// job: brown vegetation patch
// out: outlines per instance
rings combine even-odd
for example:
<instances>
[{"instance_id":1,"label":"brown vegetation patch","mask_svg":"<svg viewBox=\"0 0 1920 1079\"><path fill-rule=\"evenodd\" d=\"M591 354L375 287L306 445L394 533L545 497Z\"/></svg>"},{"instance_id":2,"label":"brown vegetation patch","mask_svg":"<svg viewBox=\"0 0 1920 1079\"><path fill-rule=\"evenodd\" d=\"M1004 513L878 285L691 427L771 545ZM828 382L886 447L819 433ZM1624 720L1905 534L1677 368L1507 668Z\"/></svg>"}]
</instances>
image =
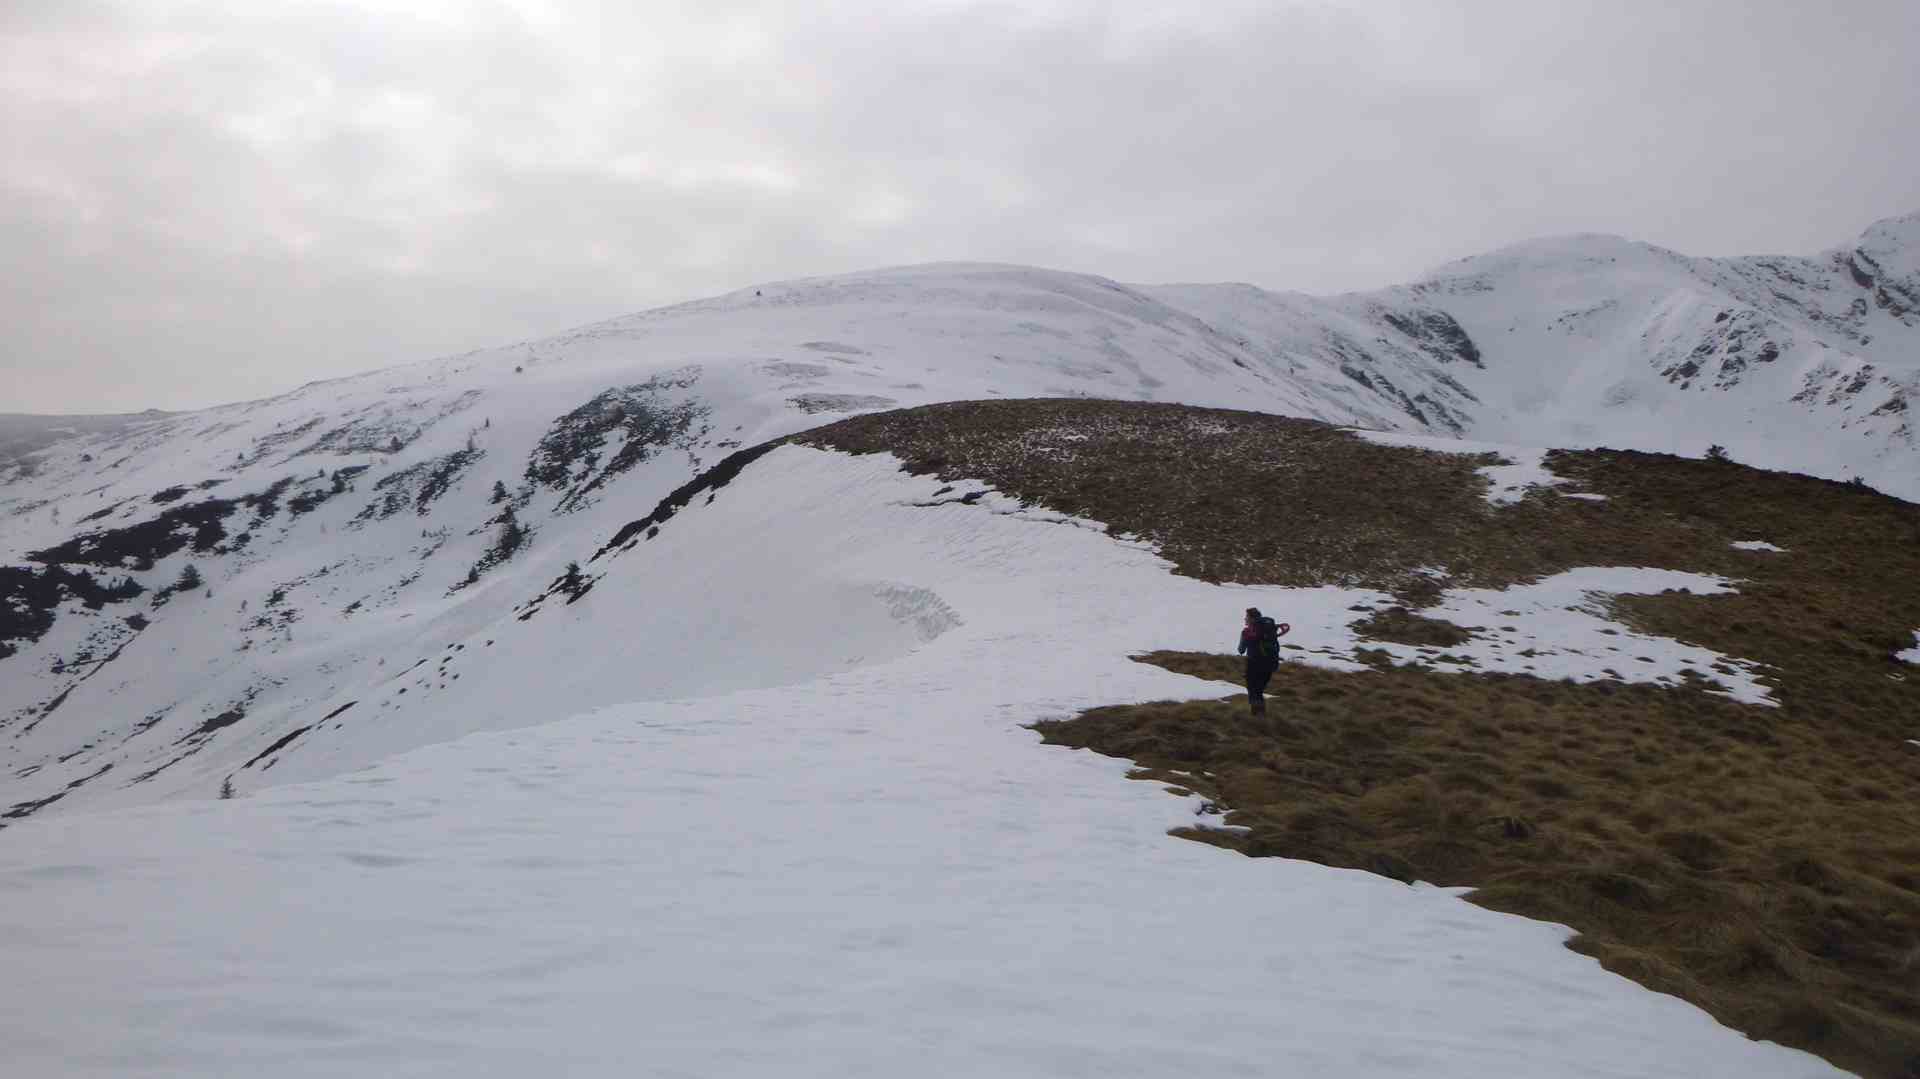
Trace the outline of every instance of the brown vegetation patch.
<instances>
[{"instance_id":1,"label":"brown vegetation patch","mask_svg":"<svg viewBox=\"0 0 1920 1079\"><path fill-rule=\"evenodd\" d=\"M1399 606L1378 610L1351 625L1363 637L1417 646L1454 647L1475 637L1474 627L1463 627L1450 622L1421 615Z\"/></svg>"},{"instance_id":2,"label":"brown vegetation patch","mask_svg":"<svg viewBox=\"0 0 1920 1079\"><path fill-rule=\"evenodd\" d=\"M1833 737L1822 725L1683 689L1606 682L1577 684L1506 675L1436 675L1404 668L1353 673L1284 663L1272 683L1266 720L1248 718L1243 698L1109 707L1037 726L1045 740L1136 761L1135 777L1190 790L1228 810L1225 821L1247 832L1197 827L1174 833L1253 856L1284 856L1451 886L1471 886L1480 905L1573 926L1580 933L1571 946L1651 988L1679 995L1748 1034L1807 1049L1868 1076L1912 1076L1920 1055L1920 754L1887 753L1871 763L1832 753ZM1197 677L1238 682L1241 663L1233 657L1159 652L1142 660Z\"/></svg>"},{"instance_id":3,"label":"brown vegetation patch","mask_svg":"<svg viewBox=\"0 0 1920 1079\"><path fill-rule=\"evenodd\" d=\"M1411 583L1416 568L1442 563L1471 580L1482 565L1495 577L1512 575L1482 541L1485 481L1473 470L1494 460L1377 446L1324 423L1257 413L1123 402L1052 399L951 403L857 417L808 432L797 440L857 453L887 451L902 456L910 470L950 480L977 479L1026 501L1105 522L1113 532L1150 540L1185 573L1204 579L1306 585L1342 582L1393 587Z\"/></svg>"}]
</instances>

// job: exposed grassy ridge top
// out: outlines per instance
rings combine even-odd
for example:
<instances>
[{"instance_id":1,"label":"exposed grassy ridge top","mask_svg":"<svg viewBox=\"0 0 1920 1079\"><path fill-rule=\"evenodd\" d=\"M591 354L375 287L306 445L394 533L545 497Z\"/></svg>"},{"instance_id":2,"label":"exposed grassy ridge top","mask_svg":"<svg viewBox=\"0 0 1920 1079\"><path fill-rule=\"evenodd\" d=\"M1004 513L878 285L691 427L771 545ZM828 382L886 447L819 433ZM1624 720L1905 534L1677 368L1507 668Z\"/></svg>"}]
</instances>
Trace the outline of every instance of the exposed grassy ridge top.
<instances>
[{"instance_id":1,"label":"exposed grassy ridge top","mask_svg":"<svg viewBox=\"0 0 1920 1079\"><path fill-rule=\"evenodd\" d=\"M1336 581L1388 585L1409 583L1409 571L1440 561L1459 564L1462 574L1512 575L1504 559L1520 553L1491 551L1480 535L1478 497L1485 484L1473 469L1494 461L1371 445L1325 423L1257 413L1123 402L1049 399L953 403L861 416L809 432L802 440L854 452L893 451L915 471L982 480L1025 500L1104 521L1115 531L1152 540L1183 572L1206 580L1310 585Z\"/></svg>"},{"instance_id":2,"label":"exposed grassy ridge top","mask_svg":"<svg viewBox=\"0 0 1920 1079\"><path fill-rule=\"evenodd\" d=\"M1044 727L1046 739L1136 760L1144 777L1206 793L1249 833L1196 830L1184 834L1255 855L1283 855L1478 889L1476 902L1575 926L1578 948L1645 985L1685 997L1744 1032L1809 1049L1870 1076L1920 1076L1920 747L1920 669L1893 660L1920 624L1920 507L1859 487L1717 462L1612 450L1549 453L1547 467L1599 502L1536 489L1514 506L1489 505L1479 457L1379 446L1313 421L1180 406L1056 400L963 403L857 417L802 437L851 452L893 451L915 471L988 482L1006 493L1149 539L1184 573L1213 580L1289 585L1364 584L1395 590L1409 609L1375 614L1357 628L1362 636L1445 644L1448 628L1420 612L1446 585L1502 586L1581 566L1631 565L1714 573L1738 580L1738 595L1618 597L1612 611L1631 627L1763 663L1778 710L1741 706L1699 690L1440 673L1406 667L1345 674L1286 664L1274 681L1273 725L1252 726L1234 702L1124 704ZM1238 680L1232 658L1170 653L1148 660L1207 678ZM1786 553L1734 549L1745 540L1770 541Z\"/></svg>"}]
</instances>

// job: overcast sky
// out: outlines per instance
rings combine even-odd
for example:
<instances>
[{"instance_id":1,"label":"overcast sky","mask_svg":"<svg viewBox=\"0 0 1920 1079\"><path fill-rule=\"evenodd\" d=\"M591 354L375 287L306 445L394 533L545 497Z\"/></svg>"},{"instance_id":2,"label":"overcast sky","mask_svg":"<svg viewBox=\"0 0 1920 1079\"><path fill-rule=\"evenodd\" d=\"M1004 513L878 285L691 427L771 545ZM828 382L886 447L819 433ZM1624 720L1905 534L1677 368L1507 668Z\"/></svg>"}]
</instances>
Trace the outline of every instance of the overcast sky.
<instances>
[{"instance_id":1,"label":"overcast sky","mask_svg":"<svg viewBox=\"0 0 1920 1079\"><path fill-rule=\"evenodd\" d=\"M1009 260L1144 282L1233 280L1324 293L1398 283L1447 260L1546 232L1613 231L1696 254L1807 253L1849 241L1871 220L1920 208L1920 9L1916 0L1603 2L1025 3L482 2L325 3L0 0L0 412L194 407L277 392L307 380L557 332L579 323L770 280L930 260Z\"/></svg>"}]
</instances>

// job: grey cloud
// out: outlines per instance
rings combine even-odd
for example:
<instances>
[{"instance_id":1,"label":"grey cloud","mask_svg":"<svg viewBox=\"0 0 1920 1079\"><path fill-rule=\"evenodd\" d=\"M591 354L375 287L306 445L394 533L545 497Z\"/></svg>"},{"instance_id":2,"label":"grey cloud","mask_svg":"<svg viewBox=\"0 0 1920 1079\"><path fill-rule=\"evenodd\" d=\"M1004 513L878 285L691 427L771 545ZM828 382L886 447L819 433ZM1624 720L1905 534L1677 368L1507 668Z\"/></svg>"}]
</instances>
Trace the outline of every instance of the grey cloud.
<instances>
[{"instance_id":1,"label":"grey cloud","mask_svg":"<svg viewBox=\"0 0 1920 1079\"><path fill-rule=\"evenodd\" d=\"M1920 207L1920 156L1909 129L1920 108L1920 7L1892 0L1824 11L1793 3L1209 5L1197 16L1166 5L668 5L424 4L400 14L345 6L14 2L0 19L0 267L7 275L0 411L190 406L277 391L311 378L507 341L635 309L771 279L941 258L1014 260L1137 280L1248 280L1268 287L1331 291L1402 281L1441 261L1545 232L1614 231L1693 252L1808 251L1845 241L1873 218Z\"/></svg>"}]
</instances>

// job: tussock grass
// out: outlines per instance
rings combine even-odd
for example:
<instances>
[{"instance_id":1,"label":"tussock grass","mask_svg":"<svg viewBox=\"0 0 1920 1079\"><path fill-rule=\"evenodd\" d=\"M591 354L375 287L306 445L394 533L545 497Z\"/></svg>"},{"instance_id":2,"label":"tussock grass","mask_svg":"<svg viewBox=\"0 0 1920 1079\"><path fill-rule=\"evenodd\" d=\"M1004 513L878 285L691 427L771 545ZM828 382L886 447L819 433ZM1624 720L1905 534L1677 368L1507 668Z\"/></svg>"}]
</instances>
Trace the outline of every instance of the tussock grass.
<instances>
[{"instance_id":1,"label":"tussock grass","mask_svg":"<svg viewBox=\"0 0 1920 1079\"><path fill-rule=\"evenodd\" d=\"M1186 574L1209 580L1261 581L1305 586L1334 582L1365 583L1391 588L1415 583L1414 569L1441 561L1470 576L1482 561L1493 577L1511 574L1477 537L1485 482L1473 470L1494 460L1376 446L1326 424L1258 413L1124 402L1049 399L951 403L856 417L806 433L799 440L858 453L886 451L902 456L910 470L954 480L976 478L1027 501L1106 522L1113 531L1150 540Z\"/></svg>"},{"instance_id":2,"label":"tussock grass","mask_svg":"<svg viewBox=\"0 0 1920 1079\"><path fill-rule=\"evenodd\" d=\"M1373 612L1353 625L1363 637L1417 646L1452 647L1473 639L1476 627L1463 627L1447 621L1427 617L1400 606L1395 606Z\"/></svg>"},{"instance_id":3,"label":"tussock grass","mask_svg":"<svg viewBox=\"0 0 1920 1079\"><path fill-rule=\"evenodd\" d=\"M1135 760L1139 776L1212 798L1246 834L1197 827L1178 834L1252 855L1282 855L1474 889L1476 903L1573 926L1572 946L1644 985L1691 1000L1737 1030L1807 1049L1870 1077L1920 1077L1920 748L1920 670L1892 660L1920 623L1920 507L1864 488L1721 462L1606 449L1549 453L1548 467L1604 503L1535 491L1513 506L1488 506L1480 458L1374 445L1313 421L1171 405L1054 400L958 403L856 417L799 437L851 452L893 451L915 472L983 481L1026 501L1085 516L1154 542L1181 572L1207 580L1302 586L1349 583L1394 591L1404 607L1373 614L1356 628L1374 639L1449 646L1462 631L1418 612L1449 586L1503 587L1579 566L1633 565L1714 573L1738 580L1738 594L1617 597L1613 614L1635 628L1761 663L1779 709L1741 706L1706 690L1396 668L1384 652L1361 651L1375 669L1347 674L1285 663L1272 683L1269 722L1255 726L1238 700L1118 705L1040 727L1046 740ZM1145 658L1173 670L1238 683L1234 658L1172 652ZM1736 540L1770 540L1789 554L1737 551Z\"/></svg>"},{"instance_id":4,"label":"tussock grass","mask_svg":"<svg viewBox=\"0 0 1920 1079\"><path fill-rule=\"evenodd\" d=\"M1829 730L1684 688L1547 681L1524 676L1435 674L1403 668L1355 673L1284 664L1273 680L1266 719L1248 717L1243 699L1120 705L1037 726L1045 741L1132 759L1136 777L1192 791L1227 809L1225 821L1247 832L1195 826L1174 834L1254 856L1279 856L1476 889L1469 898L1483 906L1570 925L1580 933L1570 944L1620 974L1694 1002L1737 1030L1813 1051L1867 1076L1912 1076L1920 1058L1920 756L1886 753L1871 762L1834 752ZM1209 679L1239 681L1236 657L1157 652L1142 661Z\"/></svg>"}]
</instances>

